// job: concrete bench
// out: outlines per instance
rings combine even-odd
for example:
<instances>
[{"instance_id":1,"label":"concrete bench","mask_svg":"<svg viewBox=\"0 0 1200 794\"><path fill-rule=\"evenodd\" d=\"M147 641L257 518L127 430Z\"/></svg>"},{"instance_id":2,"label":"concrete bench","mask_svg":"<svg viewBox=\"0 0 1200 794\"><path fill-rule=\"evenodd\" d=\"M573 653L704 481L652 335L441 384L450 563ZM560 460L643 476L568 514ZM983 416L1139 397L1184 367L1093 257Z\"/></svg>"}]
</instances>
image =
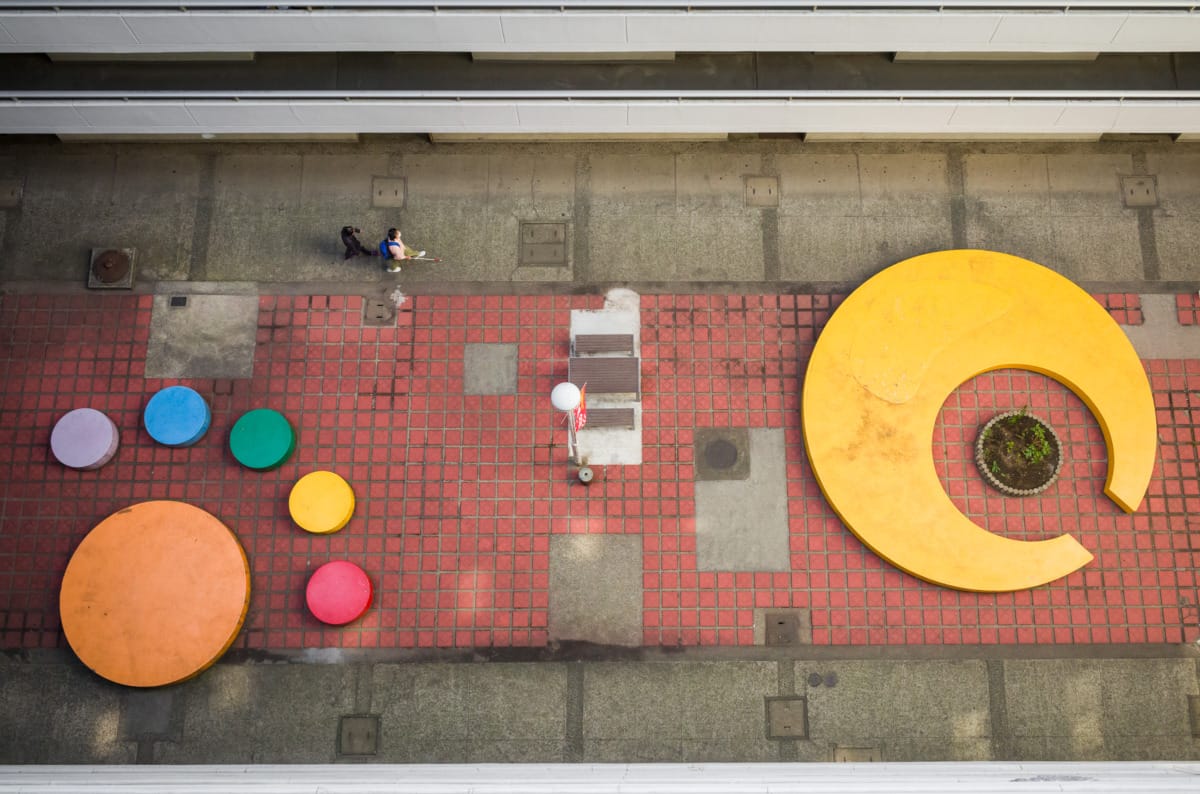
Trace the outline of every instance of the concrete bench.
<instances>
[{"instance_id":1,"label":"concrete bench","mask_svg":"<svg viewBox=\"0 0 1200 794\"><path fill-rule=\"evenodd\" d=\"M588 394L631 394L633 399L639 399L640 389L640 359L629 357L571 357L569 361L569 381L579 386L587 386Z\"/></svg>"},{"instance_id":2,"label":"concrete bench","mask_svg":"<svg viewBox=\"0 0 1200 794\"><path fill-rule=\"evenodd\" d=\"M587 423L584 428L620 428L635 429L635 412L633 408L589 408L587 412Z\"/></svg>"},{"instance_id":3,"label":"concrete bench","mask_svg":"<svg viewBox=\"0 0 1200 794\"><path fill-rule=\"evenodd\" d=\"M629 355L634 355L634 338L632 334L581 334L574 337L573 344L573 351L576 356L615 353Z\"/></svg>"}]
</instances>

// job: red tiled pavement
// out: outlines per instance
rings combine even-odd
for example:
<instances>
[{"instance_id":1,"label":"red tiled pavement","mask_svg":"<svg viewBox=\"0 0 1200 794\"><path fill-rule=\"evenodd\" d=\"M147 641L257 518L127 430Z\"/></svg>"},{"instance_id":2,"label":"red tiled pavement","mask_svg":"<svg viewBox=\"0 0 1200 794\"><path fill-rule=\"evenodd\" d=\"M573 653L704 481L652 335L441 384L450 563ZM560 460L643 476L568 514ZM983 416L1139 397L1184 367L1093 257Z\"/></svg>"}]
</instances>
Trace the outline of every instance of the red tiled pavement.
<instances>
[{"instance_id":1,"label":"red tiled pavement","mask_svg":"<svg viewBox=\"0 0 1200 794\"><path fill-rule=\"evenodd\" d=\"M171 382L143 378L151 298L92 294L67 297L9 296L0 309L0 480L0 647L62 646L56 595L69 554L95 522L132 502L161 498L187 500L216 514L238 533L252 562L252 605L238 648L540 646L547 642L549 540L556 533L639 533L644 543L644 641L650 645L750 645L755 607L800 607L812 610L814 644L901 645L980 643L1182 642L1200 637L1197 579L1200 545L1197 443L1200 439L1200 361L1147 361L1160 415L1160 462L1142 511L1127 516L1101 495L1106 457L1099 428L1076 396L1043 376L1008 370L973 378L946 401L932 445L940 473L958 507L994 532L1029 539L1070 530L1098 557L1092 565L1055 584L1017 594L972 594L935 588L892 569L862 547L827 507L806 465L799 423L799 385L807 355L837 295L643 296L644 465L606 468L590 487L572 481L548 393L565 376L570 308L599 308L602 298L556 296L418 297L403 310L395 328L363 327L361 297L262 297L254 378L247 381L184 381L211 399L213 427L200 444L179 450L154 445L139 423L148 396ZM780 427L786 434L792 562L791 573L696 571L692 429L711 426ZM1012 499L986 489L971 466L971 444L981 417L1023 404L1052 421L1065 441L1068 462L1058 483L1039 498ZM376 582L376 604L362 621L347 627L323 627L306 613L302 598L307 574L329 559L351 559ZM49 459L48 434L61 413L83 405L105 410L123 431L116 460L96 472L69 471ZM332 468L353 483L360 501L348 528L332 536L311 536L291 524L285 503L292 482L314 468ZM242 413L257 406L281 409L299 429L297 455L277 472L257 473L239 467L226 448L229 429ZM518 395L487 397L463 395L464 343L516 342L519 352ZM1121 321L1141 322L1137 295L1096 296Z\"/></svg>"}]
</instances>

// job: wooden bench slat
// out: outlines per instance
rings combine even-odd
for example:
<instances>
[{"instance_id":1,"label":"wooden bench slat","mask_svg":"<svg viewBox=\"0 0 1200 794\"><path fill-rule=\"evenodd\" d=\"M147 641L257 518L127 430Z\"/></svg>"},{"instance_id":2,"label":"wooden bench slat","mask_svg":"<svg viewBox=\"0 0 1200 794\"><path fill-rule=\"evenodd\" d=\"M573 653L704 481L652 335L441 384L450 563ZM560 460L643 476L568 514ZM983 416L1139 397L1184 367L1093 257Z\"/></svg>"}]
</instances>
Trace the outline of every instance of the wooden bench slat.
<instances>
[{"instance_id":1,"label":"wooden bench slat","mask_svg":"<svg viewBox=\"0 0 1200 794\"><path fill-rule=\"evenodd\" d=\"M589 392L593 394L632 394L636 400L639 394L640 359L624 357L589 357L585 358L571 357L569 361L569 380L580 387L586 385Z\"/></svg>"},{"instance_id":2,"label":"wooden bench slat","mask_svg":"<svg viewBox=\"0 0 1200 794\"><path fill-rule=\"evenodd\" d=\"M632 334L582 334L574 336L574 354L621 353L630 355L634 354L634 338Z\"/></svg>"},{"instance_id":3,"label":"wooden bench slat","mask_svg":"<svg viewBox=\"0 0 1200 794\"><path fill-rule=\"evenodd\" d=\"M635 429L635 412L633 408L589 408L587 412L587 422L584 428L591 427L623 427L631 429Z\"/></svg>"}]
</instances>

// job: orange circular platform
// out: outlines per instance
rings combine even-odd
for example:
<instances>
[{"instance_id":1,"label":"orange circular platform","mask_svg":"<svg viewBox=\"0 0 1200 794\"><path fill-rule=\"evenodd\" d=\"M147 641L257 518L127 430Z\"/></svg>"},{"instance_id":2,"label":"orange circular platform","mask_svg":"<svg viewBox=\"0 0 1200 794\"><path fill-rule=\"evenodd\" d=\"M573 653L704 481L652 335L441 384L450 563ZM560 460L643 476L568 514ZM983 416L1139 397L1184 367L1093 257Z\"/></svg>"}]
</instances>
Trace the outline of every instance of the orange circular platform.
<instances>
[{"instance_id":1,"label":"orange circular platform","mask_svg":"<svg viewBox=\"0 0 1200 794\"><path fill-rule=\"evenodd\" d=\"M244 550L231 530L208 512L180 501L153 501L135 504L104 519L84 538L68 563L60 593L60 612L65 636L80 660L99 675L116 683L138 687L152 687L184 681L212 665L232 644L247 614L250 591L249 566Z\"/></svg>"}]
</instances>

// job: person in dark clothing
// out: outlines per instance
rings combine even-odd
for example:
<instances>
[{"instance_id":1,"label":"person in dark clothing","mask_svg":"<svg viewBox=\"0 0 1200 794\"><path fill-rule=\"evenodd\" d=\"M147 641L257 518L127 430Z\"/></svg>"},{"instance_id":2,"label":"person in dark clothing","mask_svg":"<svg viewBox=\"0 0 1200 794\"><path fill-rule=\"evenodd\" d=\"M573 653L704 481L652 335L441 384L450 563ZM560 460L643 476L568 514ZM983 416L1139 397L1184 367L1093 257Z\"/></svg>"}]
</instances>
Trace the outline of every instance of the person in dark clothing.
<instances>
[{"instance_id":1,"label":"person in dark clothing","mask_svg":"<svg viewBox=\"0 0 1200 794\"><path fill-rule=\"evenodd\" d=\"M378 256L379 252L366 248L359 240L356 235L362 232L360 228L349 226L344 226L341 231L341 240L346 249L344 259L349 259L360 255L367 256Z\"/></svg>"}]
</instances>

